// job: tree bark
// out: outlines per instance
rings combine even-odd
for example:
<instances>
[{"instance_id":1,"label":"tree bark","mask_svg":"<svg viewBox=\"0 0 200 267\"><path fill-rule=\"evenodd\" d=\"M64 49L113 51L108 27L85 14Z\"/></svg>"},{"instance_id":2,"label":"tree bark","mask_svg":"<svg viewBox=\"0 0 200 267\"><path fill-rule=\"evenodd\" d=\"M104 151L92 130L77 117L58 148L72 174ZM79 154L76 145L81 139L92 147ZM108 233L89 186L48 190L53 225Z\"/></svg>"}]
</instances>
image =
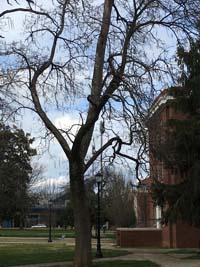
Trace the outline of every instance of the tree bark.
<instances>
[{"instance_id":1,"label":"tree bark","mask_svg":"<svg viewBox=\"0 0 200 267\"><path fill-rule=\"evenodd\" d=\"M91 237L90 220L89 203L86 194L84 182L83 165L79 163L75 162L70 162L70 180L71 196L73 205L74 215L75 230L76 234L75 246L75 250L74 267L92 267L91 246Z\"/></svg>"}]
</instances>

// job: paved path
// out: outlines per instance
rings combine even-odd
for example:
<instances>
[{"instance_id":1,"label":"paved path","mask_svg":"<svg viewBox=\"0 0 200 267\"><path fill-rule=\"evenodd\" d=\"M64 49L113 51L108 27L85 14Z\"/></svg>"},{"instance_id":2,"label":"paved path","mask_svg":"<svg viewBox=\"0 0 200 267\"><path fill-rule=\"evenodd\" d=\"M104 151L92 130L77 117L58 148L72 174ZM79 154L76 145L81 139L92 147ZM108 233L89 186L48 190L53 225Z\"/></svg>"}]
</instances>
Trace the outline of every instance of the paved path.
<instances>
[{"instance_id":1,"label":"paved path","mask_svg":"<svg viewBox=\"0 0 200 267\"><path fill-rule=\"evenodd\" d=\"M31 237L0 237L0 246L6 244L29 244L29 243L33 244L37 243L43 244L47 244L48 242L48 237L44 238L36 237L37 238ZM75 245L75 239L73 238L66 238L62 239L56 238L57 239L53 239L53 243L52 244L56 243L65 244L71 246ZM104 248L107 247L111 248L111 247L115 246L115 245L112 240L113 239L101 238L101 242L102 242ZM96 244L96 240L94 239L92 239L92 245L95 246Z\"/></svg>"},{"instance_id":2,"label":"paved path","mask_svg":"<svg viewBox=\"0 0 200 267\"><path fill-rule=\"evenodd\" d=\"M184 258L190 256L187 254L188 255L182 254L168 254L167 255L166 250L160 249L130 249L128 250L132 253L125 256L118 257L118 259L133 260L150 260L158 264L162 267L200 267L200 260L192 260L184 259Z\"/></svg>"}]
</instances>

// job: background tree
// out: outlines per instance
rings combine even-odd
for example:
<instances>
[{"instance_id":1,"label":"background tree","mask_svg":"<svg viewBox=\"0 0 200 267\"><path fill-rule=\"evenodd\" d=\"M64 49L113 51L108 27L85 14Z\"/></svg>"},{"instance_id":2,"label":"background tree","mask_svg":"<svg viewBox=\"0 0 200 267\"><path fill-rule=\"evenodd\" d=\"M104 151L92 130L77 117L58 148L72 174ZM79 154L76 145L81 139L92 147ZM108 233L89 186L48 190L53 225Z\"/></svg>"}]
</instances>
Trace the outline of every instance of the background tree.
<instances>
[{"instance_id":1,"label":"background tree","mask_svg":"<svg viewBox=\"0 0 200 267\"><path fill-rule=\"evenodd\" d=\"M134 226L136 222L136 219L134 207L134 195L131 183L126 181L122 174L112 171L107 171L105 175L105 179L104 183L102 201L103 209L102 211L104 215L104 224L107 219L112 227L127 227Z\"/></svg>"},{"instance_id":2,"label":"background tree","mask_svg":"<svg viewBox=\"0 0 200 267\"><path fill-rule=\"evenodd\" d=\"M73 209L71 201L69 201L66 206L64 210L60 215L59 219L58 219L60 223L60 225L66 227L64 228L69 227L74 228L74 218Z\"/></svg>"},{"instance_id":3,"label":"background tree","mask_svg":"<svg viewBox=\"0 0 200 267\"><path fill-rule=\"evenodd\" d=\"M40 202L47 205L50 200L52 201L58 198L60 194L63 190L62 191L63 185L59 185L55 180L45 180L45 179L38 183L35 189L35 191L37 195L39 202Z\"/></svg>"},{"instance_id":4,"label":"background tree","mask_svg":"<svg viewBox=\"0 0 200 267\"><path fill-rule=\"evenodd\" d=\"M91 229L96 226L96 222L97 220L96 216L97 210L97 196L95 191L96 189L96 182L94 177L92 176L91 176L85 180L85 186L87 193L89 204L90 215L91 225ZM73 206L72 206L70 189L69 185L63 187L63 189L65 190L61 191L61 195L65 195L66 203L66 207L63 213L61 214L60 219L62 225L67 226L74 227L74 219Z\"/></svg>"},{"instance_id":5,"label":"background tree","mask_svg":"<svg viewBox=\"0 0 200 267\"><path fill-rule=\"evenodd\" d=\"M182 47L178 47L178 61L181 68L181 76L180 80L183 86L170 89L169 94L173 95L174 99L171 104L178 111L185 115L181 120L174 119L169 120L167 138L157 150L158 157L163 161L166 167L170 169L173 173L178 174L182 180L179 184L171 185L166 185L157 181L153 186L153 196L160 206L167 206L164 213L164 222L173 221L180 219L193 225L200 226L200 179L199 177L200 171L200 92L200 40L192 42L189 49Z\"/></svg>"},{"instance_id":6,"label":"background tree","mask_svg":"<svg viewBox=\"0 0 200 267\"><path fill-rule=\"evenodd\" d=\"M131 183L126 181L122 174L115 171L111 171L108 167L104 171L104 175L102 187L101 192L101 225L108 221L112 227L127 227L134 226L136 221L135 213L134 208L134 196ZM89 201L90 212L91 228L95 228L97 220L97 183L94 176L93 178L92 176L86 179L86 186L87 194ZM74 226L74 220L72 204L70 200L70 189L68 186L62 194L65 194L65 198L68 200L65 211L61 216L61 220L64 225L72 227Z\"/></svg>"},{"instance_id":7,"label":"background tree","mask_svg":"<svg viewBox=\"0 0 200 267\"><path fill-rule=\"evenodd\" d=\"M31 148L31 145L34 139L30 138L30 134L25 134L23 130L16 128L12 129L8 126L1 124L0 127L0 185L1 183L0 192L0 216L1 220L8 219L15 219L16 226L23 227L25 222L25 215L33 200L29 191L30 187L31 179L32 168L30 164L31 158L33 156L36 154L36 150Z\"/></svg>"},{"instance_id":8,"label":"background tree","mask_svg":"<svg viewBox=\"0 0 200 267\"><path fill-rule=\"evenodd\" d=\"M195 36L194 25L199 14L200 1L187 0L183 1L149 0L106 0L101 2L65 0L48 1L48 8L44 1L24 1L7 8L0 13L1 22L13 14L20 13L22 19L24 13L23 33L16 38L13 42L8 39L5 31L0 34L4 37L4 43L1 50L1 99L5 99L12 104L16 111L23 108L28 108L37 113L47 129L47 136L53 135L57 140L68 160L71 192L74 214L76 234L75 259L74 267L91 267L91 243L89 206L85 188L84 175L103 151L110 147L113 151L113 158L126 157L134 162L136 167L136 177L139 178L143 166L144 154L146 150L144 120L149 103L154 95L154 82L159 81L159 83L168 81L169 65L170 61L165 52L169 50L165 43L167 38L159 39L166 36L163 31L169 31L179 43ZM70 103L75 100L75 96L79 101L77 105L80 112L80 119L75 132L73 126L60 129L55 123L51 115L51 109L57 108L66 114ZM91 156L90 145L95 128L100 116L109 121L105 131L109 132L109 137L97 151ZM123 148L131 145L134 141L143 144L137 146L137 153L128 155ZM161 80L165 75L166 81ZM15 29L20 30L21 26ZM162 35L158 34L162 31Z\"/></svg>"}]
</instances>

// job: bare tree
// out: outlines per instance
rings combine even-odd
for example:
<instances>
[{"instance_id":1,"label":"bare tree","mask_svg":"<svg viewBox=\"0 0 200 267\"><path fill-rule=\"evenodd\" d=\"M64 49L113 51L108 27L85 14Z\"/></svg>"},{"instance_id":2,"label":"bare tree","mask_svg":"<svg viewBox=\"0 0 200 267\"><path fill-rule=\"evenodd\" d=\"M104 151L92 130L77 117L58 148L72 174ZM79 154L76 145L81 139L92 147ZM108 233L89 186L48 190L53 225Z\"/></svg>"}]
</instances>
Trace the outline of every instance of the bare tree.
<instances>
[{"instance_id":1,"label":"bare tree","mask_svg":"<svg viewBox=\"0 0 200 267\"><path fill-rule=\"evenodd\" d=\"M199 16L200 1L187 0L183 1L175 0L102 0L102 4L98 4L99 1L56 0L48 1L48 7L43 0L27 1L18 1L19 5L14 1L0 13L1 33L2 38L0 54L2 66L0 76L1 81L0 88L2 106L5 98L7 103L12 104L14 113L25 108L29 109L38 114L47 130L47 134L56 138L64 152L69 163L71 192L75 218L76 242L74 267L91 267L91 246L89 209L84 182L84 175L101 153L110 147L113 149L113 158L120 156L134 161L136 166L136 176L139 177L140 170L146 149L145 118L149 104L154 96L154 90L161 84L166 86L173 79L168 55L171 35L179 43L188 40L196 36L195 25L196 21ZM83 110L79 104L80 121L75 132L74 125L70 128L60 129L56 126L50 114L50 107L57 108L66 114L68 105L77 99L85 99ZM89 149L95 126L100 116L108 121L106 131L110 133L102 147L90 156ZM3 31L4 21L19 13L24 18L22 34L12 41L7 40L7 33ZM138 150L134 158L132 151L129 156L123 147L129 147L133 143ZM20 31L20 27L16 26L16 30ZM119 127L124 134L120 134Z\"/></svg>"},{"instance_id":2,"label":"bare tree","mask_svg":"<svg viewBox=\"0 0 200 267\"><path fill-rule=\"evenodd\" d=\"M61 190L58 184L57 185L55 181L48 180L50 181L43 181L42 183L38 184L37 191L38 198L40 202L46 205L48 205L49 200L50 201L54 201L60 194Z\"/></svg>"},{"instance_id":3,"label":"bare tree","mask_svg":"<svg viewBox=\"0 0 200 267\"><path fill-rule=\"evenodd\" d=\"M111 171L107 168L104 174L104 180L105 184L104 184L102 197L103 207L103 211L105 214L105 216L111 225L115 227L127 227L134 226L136 222L135 212L134 207L134 202L135 194L131 185L130 181L126 181L122 174Z\"/></svg>"},{"instance_id":4,"label":"bare tree","mask_svg":"<svg viewBox=\"0 0 200 267\"><path fill-rule=\"evenodd\" d=\"M29 186L29 190L32 190L32 188L36 187L38 183L39 183L43 182L45 178L44 174L45 170L45 167L37 162L32 162L31 167L32 165L32 171L31 175L30 180L31 181Z\"/></svg>"}]
</instances>

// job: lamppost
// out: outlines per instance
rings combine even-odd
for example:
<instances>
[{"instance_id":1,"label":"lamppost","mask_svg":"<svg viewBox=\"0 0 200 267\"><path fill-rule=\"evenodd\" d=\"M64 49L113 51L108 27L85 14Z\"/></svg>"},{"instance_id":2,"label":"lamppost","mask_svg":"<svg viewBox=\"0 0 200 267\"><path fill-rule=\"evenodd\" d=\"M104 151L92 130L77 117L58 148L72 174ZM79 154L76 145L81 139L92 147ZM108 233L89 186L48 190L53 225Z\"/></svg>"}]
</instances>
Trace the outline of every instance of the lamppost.
<instances>
[{"instance_id":1,"label":"lamppost","mask_svg":"<svg viewBox=\"0 0 200 267\"><path fill-rule=\"evenodd\" d=\"M105 126L104 121L100 121L100 130L101 140L101 144L100 145L102 149L103 143L103 135L105 131ZM101 153L100 158L100 166L101 174L103 174L103 153Z\"/></svg>"},{"instance_id":2,"label":"lamppost","mask_svg":"<svg viewBox=\"0 0 200 267\"><path fill-rule=\"evenodd\" d=\"M102 177L102 173L98 172L95 176L97 183L98 188L97 195L98 196L97 201L97 206L98 204L97 209L97 243L96 258L102 258L103 256L101 250L101 244L100 229L101 225L100 224L100 192Z\"/></svg>"},{"instance_id":3,"label":"lamppost","mask_svg":"<svg viewBox=\"0 0 200 267\"><path fill-rule=\"evenodd\" d=\"M52 204L53 204L52 200L50 200L48 201L49 209L49 233L48 242L52 242L52 235L51 231L52 225Z\"/></svg>"}]
</instances>

